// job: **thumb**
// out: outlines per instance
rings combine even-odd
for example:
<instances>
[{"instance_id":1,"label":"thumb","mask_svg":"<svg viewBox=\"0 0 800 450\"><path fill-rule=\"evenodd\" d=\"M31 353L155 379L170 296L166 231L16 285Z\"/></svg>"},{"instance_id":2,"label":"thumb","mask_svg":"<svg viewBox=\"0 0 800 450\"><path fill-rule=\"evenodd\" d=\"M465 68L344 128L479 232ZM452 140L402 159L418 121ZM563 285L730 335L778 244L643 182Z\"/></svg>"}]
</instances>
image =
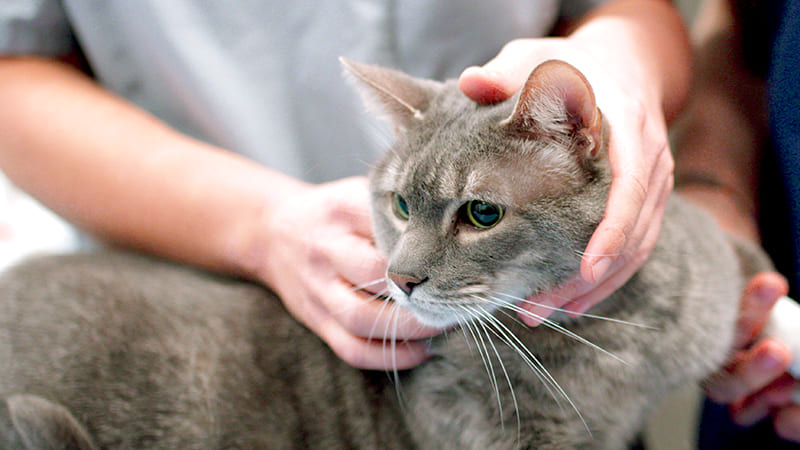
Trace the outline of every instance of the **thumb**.
<instances>
[{"instance_id":1,"label":"thumb","mask_svg":"<svg viewBox=\"0 0 800 450\"><path fill-rule=\"evenodd\" d=\"M513 41L505 46L498 55L483 66L475 66L465 69L459 78L459 86L463 93L474 101L484 104L500 102L509 98L522 86L533 68L531 64L536 46L527 41Z\"/></svg>"},{"instance_id":2,"label":"thumb","mask_svg":"<svg viewBox=\"0 0 800 450\"><path fill-rule=\"evenodd\" d=\"M765 272L756 275L749 281L742 296L734 344L734 348L742 348L758 336L767 320L771 310L777 300L788 292L788 285L784 277L774 272Z\"/></svg>"}]
</instances>

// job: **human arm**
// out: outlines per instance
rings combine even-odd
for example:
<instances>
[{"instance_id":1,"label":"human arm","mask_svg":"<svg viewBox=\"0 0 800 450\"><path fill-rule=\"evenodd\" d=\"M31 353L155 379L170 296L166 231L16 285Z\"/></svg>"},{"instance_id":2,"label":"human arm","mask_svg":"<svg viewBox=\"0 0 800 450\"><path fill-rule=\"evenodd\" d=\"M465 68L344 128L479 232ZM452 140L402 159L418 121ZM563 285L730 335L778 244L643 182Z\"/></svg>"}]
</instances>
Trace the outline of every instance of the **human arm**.
<instances>
[{"instance_id":1,"label":"human arm","mask_svg":"<svg viewBox=\"0 0 800 450\"><path fill-rule=\"evenodd\" d=\"M356 179L318 186L306 184L231 153L180 134L142 110L102 89L84 74L63 63L34 57L0 59L0 166L11 180L61 215L105 241L262 282L277 292L293 315L323 338L342 359L359 367L380 368L392 366L381 339L392 318L372 294L351 289L383 276L384 261L372 246L364 179ZM404 341L433 332L420 326L400 310L396 363L401 369L424 360L424 344ZM349 242L347 249L330 245L337 242ZM371 332L377 339L368 339Z\"/></svg>"},{"instance_id":2,"label":"human arm","mask_svg":"<svg viewBox=\"0 0 800 450\"><path fill-rule=\"evenodd\" d=\"M530 39L511 42L491 61L481 68L469 68L462 73L459 86L469 96L479 102L499 101L512 95L521 85L532 68L547 59L563 59L583 72L593 87L598 103L612 129L609 152L613 179L606 214L588 245L583 256L580 276L553 292L533 299L547 306L541 308L531 307L531 311L542 316L549 316L551 308L564 306L573 312L582 312L600 301L625 282L639 268L655 245L667 197L671 191L673 162L666 134L666 122L677 114L685 98L689 83L690 51L687 38L680 16L672 4L661 0L615 0L598 7L578 23L568 27L568 33L564 38Z\"/></svg>"},{"instance_id":3,"label":"human arm","mask_svg":"<svg viewBox=\"0 0 800 450\"><path fill-rule=\"evenodd\" d=\"M697 20L693 36L697 42L696 71L690 102L675 128L676 188L682 196L708 211L725 231L741 239L759 243L760 235L757 219L759 213L758 192L761 168L762 149L768 144L769 134L767 121L765 81L751 72L744 60L738 17L732 14L727 0L707 1ZM743 293L732 356L722 369L705 383L707 395L717 403L728 405L732 420L745 427L772 415L775 432L783 438L800 442L800 408L790 399L798 383L787 372L792 356L785 341L760 335L775 302L788 291L786 279L776 273L762 273L751 279Z\"/></svg>"}]
</instances>

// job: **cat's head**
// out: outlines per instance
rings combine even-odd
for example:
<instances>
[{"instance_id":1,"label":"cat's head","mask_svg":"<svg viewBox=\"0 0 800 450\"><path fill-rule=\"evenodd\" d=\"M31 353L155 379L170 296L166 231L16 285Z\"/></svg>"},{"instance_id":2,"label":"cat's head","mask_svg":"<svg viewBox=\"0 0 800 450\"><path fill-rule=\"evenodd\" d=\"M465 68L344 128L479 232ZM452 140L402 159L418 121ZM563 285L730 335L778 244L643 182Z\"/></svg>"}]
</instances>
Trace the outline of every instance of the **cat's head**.
<instances>
[{"instance_id":1,"label":"cat's head","mask_svg":"<svg viewBox=\"0 0 800 450\"><path fill-rule=\"evenodd\" d=\"M429 325L443 327L466 321L518 302L521 298L552 288L577 272L582 252L604 211L609 181L604 120L596 106L592 89L579 71L562 61L547 61L533 71L523 88L511 100L495 105L478 105L464 96L453 81L442 83L414 78L400 72L343 60L345 67L360 83L367 105L389 116L395 128L396 142L374 168L371 177L372 205L376 244L388 257L388 283L391 297Z\"/></svg>"}]
</instances>

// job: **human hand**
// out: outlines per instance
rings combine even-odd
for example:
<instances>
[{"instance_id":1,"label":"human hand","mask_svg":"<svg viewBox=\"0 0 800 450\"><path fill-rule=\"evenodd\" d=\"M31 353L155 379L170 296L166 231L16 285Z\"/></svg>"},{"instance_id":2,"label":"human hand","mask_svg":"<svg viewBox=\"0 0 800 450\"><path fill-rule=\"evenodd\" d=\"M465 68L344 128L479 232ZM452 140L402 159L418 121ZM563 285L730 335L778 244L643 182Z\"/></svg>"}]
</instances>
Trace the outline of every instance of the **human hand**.
<instances>
[{"instance_id":1,"label":"human hand","mask_svg":"<svg viewBox=\"0 0 800 450\"><path fill-rule=\"evenodd\" d=\"M289 312L325 341L342 360L356 367L370 369L406 369L417 365L426 359L425 343L416 340L436 334L440 331L422 325L406 310L377 296L385 291L386 261L373 245L369 214L367 181L363 178L352 178L305 189L284 199L277 207L265 212L266 233L262 259L265 263L261 277L281 298Z\"/></svg>"},{"instance_id":2,"label":"human hand","mask_svg":"<svg viewBox=\"0 0 800 450\"><path fill-rule=\"evenodd\" d=\"M642 264L653 249L658 236L667 198L672 190L673 161L668 142L661 97L653 87L654 83L641 74L636 61L624 61L629 53L618 49L613 57L588 50L584 43L566 38L549 38L512 41L491 61L484 66L467 68L461 75L459 85L464 93L477 102L488 103L506 99L520 88L533 68L547 59L561 59L575 66L586 76L593 88L598 105L612 129L609 145L609 155L612 174L612 182L605 216L592 237L583 255L580 275L553 291L533 298L524 306L532 315L522 317L529 325L536 325L554 309L562 307L574 313L581 313L602 300L625 283Z\"/></svg>"},{"instance_id":3,"label":"human hand","mask_svg":"<svg viewBox=\"0 0 800 450\"><path fill-rule=\"evenodd\" d=\"M800 442L800 406L792 402L791 398L797 387L797 382L787 371L791 362L792 356L786 344L774 338L759 337L761 332L776 301L788 291L786 280L777 273L768 272L757 275L750 280L743 294L734 342L734 352L725 367L708 379L704 384L708 397L719 404L728 404L732 419L738 424L744 426L751 425L771 415L776 433L783 438Z\"/></svg>"}]
</instances>

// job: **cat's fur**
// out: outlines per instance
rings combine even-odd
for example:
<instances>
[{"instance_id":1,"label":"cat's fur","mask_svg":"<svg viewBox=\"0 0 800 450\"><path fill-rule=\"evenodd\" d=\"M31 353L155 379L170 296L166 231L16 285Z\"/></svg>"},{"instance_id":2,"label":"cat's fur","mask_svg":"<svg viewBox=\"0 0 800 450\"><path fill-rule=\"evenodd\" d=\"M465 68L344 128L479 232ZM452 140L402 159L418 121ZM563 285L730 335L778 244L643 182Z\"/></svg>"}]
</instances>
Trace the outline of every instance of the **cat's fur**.
<instances>
[{"instance_id":1,"label":"cat's fur","mask_svg":"<svg viewBox=\"0 0 800 450\"><path fill-rule=\"evenodd\" d=\"M39 258L6 273L0 284L0 397L0 444L49 448L46 443L61 439L65 448L90 448L89 439L108 448L623 448L634 439L650 406L671 388L706 377L722 363L728 353L744 279L753 269L743 270L732 245L710 219L676 198L669 200L660 239L650 259L626 285L590 312L648 328L589 318L559 318L560 324L603 350L545 326L530 329L515 319L514 299L551 288L576 273L585 244L603 215L609 182L603 121L584 77L565 63L549 62L535 70L522 92L506 104L479 106L465 98L454 84L417 80L397 72L346 62L350 72L363 83L371 102L390 115L398 131L397 142L375 168L371 180L377 246L388 255L391 297L416 313L423 322L443 326L467 322L430 341L433 358L414 370L393 374L356 370L337 359L324 343L290 317L274 294L258 286L127 253L108 253ZM464 222L463 206L472 199L504 205L506 213L497 225L483 231ZM392 210L395 192L408 204L408 220Z\"/></svg>"}]
</instances>

